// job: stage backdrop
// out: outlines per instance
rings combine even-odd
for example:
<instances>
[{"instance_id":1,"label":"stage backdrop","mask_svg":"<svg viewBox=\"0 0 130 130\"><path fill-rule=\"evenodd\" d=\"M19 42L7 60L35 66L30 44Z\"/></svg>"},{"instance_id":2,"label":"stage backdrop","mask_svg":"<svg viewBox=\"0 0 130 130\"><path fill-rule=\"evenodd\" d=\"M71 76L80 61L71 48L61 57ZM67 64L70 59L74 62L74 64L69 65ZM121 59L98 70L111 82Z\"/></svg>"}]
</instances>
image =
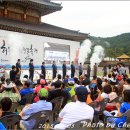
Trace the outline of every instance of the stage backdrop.
<instances>
[{"instance_id":1,"label":"stage backdrop","mask_svg":"<svg viewBox=\"0 0 130 130\"><path fill-rule=\"evenodd\" d=\"M6 69L7 68L16 63L17 59L21 59L21 62L22 66L28 67L28 64L31 58L34 59L34 65L37 67L39 67L44 60L49 64L53 63L52 62L52 60L56 60L57 61L59 65L61 65L61 61L66 60L69 62L73 60L74 60L75 53L78 48L80 47L80 43L78 42L73 41L65 40L54 38L27 34L14 32L10 31L0 30L0 65L6 65Z\"/></svg>"}]
</instances>

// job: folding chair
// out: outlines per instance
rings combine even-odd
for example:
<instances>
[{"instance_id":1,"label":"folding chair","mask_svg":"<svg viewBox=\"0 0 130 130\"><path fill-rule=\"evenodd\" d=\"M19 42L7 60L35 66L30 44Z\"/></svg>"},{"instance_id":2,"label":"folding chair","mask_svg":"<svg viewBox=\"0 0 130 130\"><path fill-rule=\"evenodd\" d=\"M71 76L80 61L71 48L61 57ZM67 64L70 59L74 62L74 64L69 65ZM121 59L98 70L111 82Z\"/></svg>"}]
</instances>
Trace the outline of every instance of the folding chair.
<instances>
[{"instance_id":1,"label":"folding chair","mask_svg":"<svg viewBox=\"0 0 130 130\"><path fill-rule=\"evenodd\" d=\"M16 102L12 102L12 106L10 110L10 112L16 112L16 111L19 106L20 105Z\"/></svg>"},{"instance_id":2,"label":"folding chair","mask_svg":"<svg viewBox=\"0 0 130 130\"><path fill-rule=\"evenodd\" d=\"M25 102L25 105L21 105L21 111L23 109L26 104L32 104L34 100L35 96L35 94L33 93L29 93L31 94L27 94L20 99L24 102Z\"/></svg>"},{"instance_id":3,"label":"folding chair","mask_svg":"<svg viewBox=\"0 0 130 130\"><path fill-rule=\"evenodd\" d=\"M109 101L109 100L110 99L107 98L103 99L100 103L99 101L100 109L100 110L97 115L94 115L94 122L97 123L99 122L99 116L102 115L103 115L103 111L105 110L106 106Z\"/></svg>"},{"instance_id":4,"label":"folding chair","mask_svg":"<svg viewBox=\"0 0 130 130\"><path fill-rule=\"evenodd\" d=\"M11 130L15 129L13 128L16 127L15 125L17 125L19 128L19 125L21 118L19 115L14 114L10 114L10 115L5 116L0 119L0 120L4 125L6 128L6 129Z\"/></svg>"},{"instance_id":5,"label":"folding chair","mask_svg":"<svg viewBox=\"0 0 130 130\"><path fill-rule=\"evenodd\" d=\"M59 113L61 109L61 107L63 103L64 98L62 97L57 97L53 99L49 102L51 102L53 106L52 114L53 112L53 121L56 121Z\"/></svg>"},{"instance_id":6,"label":"folding chair","mask_svg":"<svg viewBox=\"0 0 130 130\"><path fill-rule=\"evenodd\" d=\"M34 114L30 116L30 117L23 121L35 120L35 123L32 129L37 130L37 129L40 130L45 130L43 129L48 128L51 126L44 124L49 121L50 125L52 122L52 111L48 110L44 110L46 111L41 111Z\"/></svg>"},{"instance_id":7,"label":"folding chair","mask_svg":"<svg viewBox=\"0 0 130 130\"><path fill-rule=\"evenodd\" d=\"M81 120L76 122L72 124L70 125L72 126L68 126L70 127L64 130L88 130L86 129L91 127L91 125L89 125L91 122L91 120L87 119L83 119L85 120Z\"/></svg>"}]
</instances>

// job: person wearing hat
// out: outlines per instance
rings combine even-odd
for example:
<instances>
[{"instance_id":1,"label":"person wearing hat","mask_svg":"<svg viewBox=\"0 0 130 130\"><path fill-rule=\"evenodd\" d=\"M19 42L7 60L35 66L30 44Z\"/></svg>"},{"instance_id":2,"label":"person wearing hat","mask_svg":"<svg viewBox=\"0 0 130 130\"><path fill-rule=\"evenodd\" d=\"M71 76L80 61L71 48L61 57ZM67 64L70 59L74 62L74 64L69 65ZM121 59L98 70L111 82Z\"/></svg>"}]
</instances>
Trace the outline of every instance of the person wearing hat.
<instances>
[{"instance_id":1,"label":"person wearing hat","mask_svg":"<svg viewBox=\"0 0 130 130\"><path fill-rule=\"evenodd\" d=\"M34 68L33 59L31 59L29 65L29 79L33 81L34 73Z\"/></svg>"},{"instance_id":2,"label":"person wearing hat","mask_svg":"<svg viewBox=\"0 0 130 130\"><path fill-rule=\"evenodd\" d=\"M18 102L22 99L21 98L20 94L15 84L14 84L9 80L11 79L6 79L6 83L2 85L4 86L1 86L5 89L4 90L1 94L0 92L0 102L1 100L1 99L5 97L9 97L12 101L13 102ZM13 91L14 89L15 93Z\"/></svg>"},{"instance_id":3,"label":"person wearing hat","mask_svg":"<svg viewBox=\"0 0 130 130\"><path fill-rule=\"evenodd\" d=\"M25 106L19 115L20 115L23 120L21 120L20 125L22 127L27 128L25 129L30 130L34 127L35 123L35 120L27 121L24 120L26 119L32 115L33 114L41 111L48 110L52 110L52 103L46 101L46 100L48 96L48 91L44 88L42 88L38 93L39 99L41 99L37 102L29 105L30 106Z\"/></svg>"},{"instance_id":4,"label":"person wearing hat","mask_svg":"<svg viewBox=\"0 0 130 130\"><path fill-rule=\"evenodd\" d=\"M60 129L64 130L70 126L74 123L78 121L86 119L90 119L91 121L93 120L94 110L93 108L86 104L86 100L88 95L88 93L87 89L83 86L80 86L76 88L75 91L76 95L75 96L76 102L72 102L67 104L62 110L59 115L58 122L59 120L59 124L55 125L54 128L55 129Z\"/></svg>"},{"instance_id":5,"label":"person wearing hat","mask_svg":"<svg viewBox=\"0 0 130 130\"><path fill-rule=\"evenodd\" d=\"M40 85L37 85L34 89L34 93L37 95L34 99L35 102L39 101L39 98L38 93L41 88L46 88L44 89L48 90L48 87L44 84L46 84L46 81L43 79L39 79L38 83L39 81L40 83Z\"/></svg>"}]
</instances>

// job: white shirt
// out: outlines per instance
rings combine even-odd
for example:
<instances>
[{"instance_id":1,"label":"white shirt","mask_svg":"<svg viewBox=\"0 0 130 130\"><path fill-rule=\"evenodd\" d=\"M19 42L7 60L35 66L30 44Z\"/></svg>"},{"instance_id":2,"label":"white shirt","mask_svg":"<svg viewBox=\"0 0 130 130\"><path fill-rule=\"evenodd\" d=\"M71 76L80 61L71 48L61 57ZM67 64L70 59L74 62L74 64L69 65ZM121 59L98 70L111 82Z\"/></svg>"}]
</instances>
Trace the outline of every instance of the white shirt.
<instances>
[{"instance_id":1,"label":"white shirt","mask_svg":"<svg viewBox=\"0 0 130 130\"><path fill-rule=\"evenodd\" d=\"M15 87L15 83L14 85L11 81L11 83L7 85L6 83L2 85L6 88L11 88Z\"/></svg>"},{"instance_id":2,"label":"white shirt","mask_svg":"<svg viewBox=\"0 0 130 130\"><path fill-rule=\"evenodd\" d=\"M72 124L76 122L84 119L88 119L92 120L94 115L94 109L88 105L84 102L83 102L75 101L77 102L72 102L67 104L60 113L59 116L61 118L63 118L60 124L58 124L53 128L57 130L58 129L63 130L67 128L72 125Z\"/></svg>"},{"instance_id":3,"label":"white shirt","mask_svg":"<svg viewBox=\"0 0 130 130\"><path fill-rule=\"evenodd\" d=\"M108 94L103 92L101 95L101 96L103 99L108 98L109 98L109 95Z\"/></svg>"},{"instance_id":4,"label":"white shirt","mask_svg":"<svg viewBox=\"0 0 130 130\"><path fill-rule=\"evenodd\" d=\"M130 90L130 85L122 85L124 86L123 90Z\"/></svg>"},{"instance_id":5,"label":"white shirt","mask_svg":"<svg viewBox=\"0 0 130 130\"><path fill-rule=\"evenodd\" d=\"M88 85L87 84L86 88L88 92L92 92L91 91Z\"/></svg>"}]
</instances>

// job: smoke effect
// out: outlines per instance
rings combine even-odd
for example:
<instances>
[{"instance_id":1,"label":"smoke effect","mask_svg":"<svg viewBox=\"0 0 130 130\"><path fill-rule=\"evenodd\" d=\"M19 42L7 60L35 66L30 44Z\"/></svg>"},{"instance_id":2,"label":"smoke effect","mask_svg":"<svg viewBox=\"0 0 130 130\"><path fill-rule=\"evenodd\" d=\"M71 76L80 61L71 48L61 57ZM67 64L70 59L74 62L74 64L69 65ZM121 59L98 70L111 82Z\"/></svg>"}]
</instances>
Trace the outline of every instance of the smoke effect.
<instances>
[{"instance_id":1,"label":"smoke effect","mask_svg":"<svg viewBox=\"0 0 130 130\"><path fill-rule=\"evenodd\" d=\"M15 65L18 59L20 59L21 47L25 46L24 45L23 39L22 36L18 35L20 34L17 34L13 35L15 34L10 34L8 38L9 40L9 44L11 44L10 47L11 45L10 52L11 50L10 55L10 61L11 65Z\"/></svg>"},{"instance_id":2,"label":"smoke effect","mask_svg":"<svg viewBox=\"0 0 130 130\"><path fill-rule=\"evenodd\" d=\"M88 56L88 55L91 51L91 47L92 45L91 41L87 39L87 40L84 41L81 46L79 50L79 53L78 62L84 64L85 60Z\"/></svg>"},{"instance_id":3,"label":"smoke effect","mask_svg":"<svg viewBox=\"0 0 130 130\"><path fill-rule=\"evenodd\" d=\"M49 48L50 46L46 41L44 44L44 48Z\"/></svg>"},{"instance_id":4,"label":"smoke effect","mask_svg":"<svg viewBox=\"0 0 130 130\"><path fill-rule=\"evenodd\" d=\"M103 59L105 55L104 52L104 48L102 46L98 45L94 47L94 51L90 59L91 67L92 69L95 63L99 64Z\"/></svg>"}]
</instances>

